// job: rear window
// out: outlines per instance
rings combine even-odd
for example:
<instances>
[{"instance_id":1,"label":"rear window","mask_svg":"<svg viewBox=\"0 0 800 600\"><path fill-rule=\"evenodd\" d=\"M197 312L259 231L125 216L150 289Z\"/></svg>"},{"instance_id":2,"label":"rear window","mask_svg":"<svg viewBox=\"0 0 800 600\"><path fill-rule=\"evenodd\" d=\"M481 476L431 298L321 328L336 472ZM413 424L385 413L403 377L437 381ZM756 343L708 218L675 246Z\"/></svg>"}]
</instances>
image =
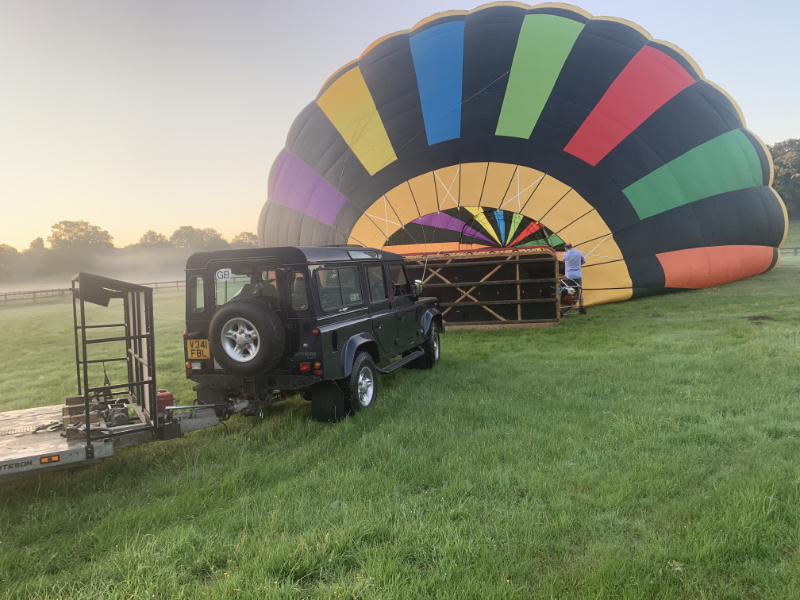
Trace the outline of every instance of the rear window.
<instances>
[{"instance_id":1,"label":"rear window","mask_svg":"<svg viewBox=\"0 0 800 600\"><path fill-rule=\"evenodd\" d=\"M321 307L325 310L331 310L363 303L359 276L356 268L339 268L337 269L317 269L316 274Z\"/></svg>"},{"instance_id":2,"label":"rear window","mask_svg":"<svg viewBox=\"0 0 800 600\"><path fill-rule=\"evenodd\" d=\"M220 306L238 298L256 298L265 300L276 309L280 308L280 303L277 285L275 268L270 265L260 265L256 266L242 266L216 270L215 293L216 305Z\"/></svg>"}]
</instances>

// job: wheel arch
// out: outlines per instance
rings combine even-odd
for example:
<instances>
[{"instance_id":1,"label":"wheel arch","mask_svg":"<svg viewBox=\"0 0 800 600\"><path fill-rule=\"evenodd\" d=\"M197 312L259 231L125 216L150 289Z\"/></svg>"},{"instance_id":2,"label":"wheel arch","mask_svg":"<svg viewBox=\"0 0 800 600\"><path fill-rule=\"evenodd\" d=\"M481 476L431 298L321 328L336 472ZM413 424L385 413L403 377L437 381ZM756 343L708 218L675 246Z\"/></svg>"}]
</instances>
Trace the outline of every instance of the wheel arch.
<instances>
[{"instance_id":1,"label":"wheel arch","mask_svg":"<svg viewBox=\"0 0 800 600\"><path fill-rule=\"evenodd\" d=\"M376 364L380 359L378 347L377 343L372 335L364 333L352 336L345 345L343 356L343 377L349 377L352 371L352 367L356 356L358 352L365 351L369 353Z\"/></svg>"},{"instance_id":2,"label":"wheel arch","mask_svg":"<svg viewBox=\"0 0 800 600\"><path fill-rule=\"evenodd\" d=\"M437 309L428 309L423 318L424 339L427 338L430 332L432 322L438 325L440 332L444 332L444 326L441 312Z\"/></svg>"}]
</instances>

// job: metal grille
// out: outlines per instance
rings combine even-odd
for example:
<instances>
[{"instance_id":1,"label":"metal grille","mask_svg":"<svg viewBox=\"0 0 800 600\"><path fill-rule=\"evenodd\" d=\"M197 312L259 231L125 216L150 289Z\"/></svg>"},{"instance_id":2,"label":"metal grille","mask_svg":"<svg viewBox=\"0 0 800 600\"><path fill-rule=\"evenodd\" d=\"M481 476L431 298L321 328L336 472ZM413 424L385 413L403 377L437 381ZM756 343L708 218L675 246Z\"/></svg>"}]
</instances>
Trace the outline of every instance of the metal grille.
<instances>
[{"instance_id":1,"label":"metal grille","mask_svg":"<svg viewBox=\"0 0 800 600\"><path fill-rule=\"evenodd\" d=\"M558 297L556 293L558 265L556 252L549 248L516 249L474 252L458 252L405 257L411 278L423 281L424 294L439 299L444 321L448 327L479 328L529 327L557 325L559 321Z\"/></svg>"}]
</instances>

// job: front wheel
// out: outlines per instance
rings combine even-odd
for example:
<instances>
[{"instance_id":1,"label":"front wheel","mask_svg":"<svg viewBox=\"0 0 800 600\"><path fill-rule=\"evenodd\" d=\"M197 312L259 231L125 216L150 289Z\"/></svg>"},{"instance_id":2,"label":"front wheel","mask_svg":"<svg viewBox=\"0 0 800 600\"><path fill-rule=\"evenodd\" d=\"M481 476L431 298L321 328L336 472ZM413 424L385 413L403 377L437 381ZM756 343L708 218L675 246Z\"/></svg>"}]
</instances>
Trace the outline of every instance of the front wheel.
<instances>
[{"instance_id":1,"label":"front wheel","mask_svg":"<svg viewBox=\"0 0 800 600\"><path fill-rule=\"evenodd\" d=\"M415 369L433 369L439 361L441 349L440 345L441 341L438 324L433 322L428 337L419 348L423 350L424 354L420 357L409 364L409 367Z\"/></svg>"},{"instance_id":2,"label":"front wheel","mask_svg":"<svg viewBox=\"0 0 800 600\"><path fill-rule=\"evenodd\" d=\"M372 407L377 402L378 386L377 370L371 356L366 352L361 352L356 355L350 377L346 381L345 401L349 409L355 412L362 412Z\"/></svg>"}]
</instances>

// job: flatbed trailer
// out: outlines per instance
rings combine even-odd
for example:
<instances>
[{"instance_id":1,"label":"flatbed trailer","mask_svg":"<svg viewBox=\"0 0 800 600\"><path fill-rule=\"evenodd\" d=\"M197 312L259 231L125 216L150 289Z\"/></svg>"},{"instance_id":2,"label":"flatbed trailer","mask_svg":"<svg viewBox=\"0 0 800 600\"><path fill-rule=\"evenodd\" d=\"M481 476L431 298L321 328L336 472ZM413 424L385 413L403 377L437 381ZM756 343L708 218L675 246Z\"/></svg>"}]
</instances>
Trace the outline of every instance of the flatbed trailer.
<instances>
[{"instance_id":1,"label":"flatbed trailer","mask_svg":"<svg viewBox=\"0 0 800 600\"><path fill-rule=\"evenodd\" d=\"M151 288L80 272L72 281L76 373L78 394L67 398L60 404L0 413L0 480L27 474L88 465L113 455L115 449L161 440L173 439L189 432L217 425L235 412L261 415L260 406L254 406L252 401L235 400L211 405L172 406L172 395L156 387L155 336L153 318L153 292ZM96 306L108 308L112 301L122 309L123 317L113 322L98 322ZM119 376L118 382L109 378L106 365L112 365L112 377Z\"/></svg>"},{"instance_id":2,"label":"flatbed trailer","mask_svg":"<svg viewBox=\"0 0 800 600\"><path fill-rule=\"evenodd\" d=\"M94 460L86 461L85 440L69 440L61 434L63 429L43 430L36 431L39 426L61 422L62 416L62 404L43 407L11 411L0 413L0 478L43 469L53 469L69 465L73 466L97 461L113 454L113 443L94 444Z\"/></svg>"}]
</instances>

